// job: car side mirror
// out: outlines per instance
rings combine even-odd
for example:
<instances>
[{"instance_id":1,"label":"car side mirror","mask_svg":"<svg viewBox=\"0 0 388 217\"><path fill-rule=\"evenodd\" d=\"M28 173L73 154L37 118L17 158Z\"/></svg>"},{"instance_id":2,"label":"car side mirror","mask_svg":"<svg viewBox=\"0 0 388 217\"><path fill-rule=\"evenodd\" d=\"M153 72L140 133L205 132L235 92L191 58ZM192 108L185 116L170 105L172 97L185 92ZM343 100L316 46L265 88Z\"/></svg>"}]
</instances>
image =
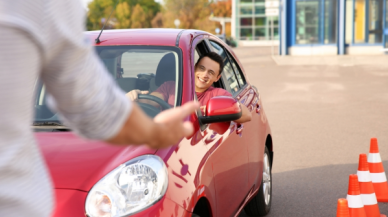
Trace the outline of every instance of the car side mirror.
<instances>
[{"instance_id":1,"label":"car side mirror","mask_svg":"<svg viewBox=\"0 0 388 217\"><path fill-rule=\"evenodd\" d=\"M242 115L242 111L240 106L237 100L236 101L233 97L227 96L217 96L212 98L207 102L205 116L203 116L199 117L199 121L200 120L202 124L207 124L221 122L226 122L235 120L239 119Z\"/></svg>"}]
</instances>

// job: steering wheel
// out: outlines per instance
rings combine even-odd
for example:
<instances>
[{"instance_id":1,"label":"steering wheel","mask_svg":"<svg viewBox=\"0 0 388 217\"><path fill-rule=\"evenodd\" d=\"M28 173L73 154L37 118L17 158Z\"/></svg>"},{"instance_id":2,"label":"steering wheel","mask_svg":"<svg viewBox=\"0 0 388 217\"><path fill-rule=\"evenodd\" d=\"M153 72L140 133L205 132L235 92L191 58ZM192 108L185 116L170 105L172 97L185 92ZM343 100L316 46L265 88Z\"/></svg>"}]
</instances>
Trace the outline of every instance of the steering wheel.
<instances>
[{"instance_id":1,"label":"steering wheel","mask_svg":"<svg viewBox=\"0 0 388 217\"><path fill-rule=\"evenodd\" d=\"M157 103L161 106L163 110L170 109L171 107L168 103L158 97L152 95L142 94L138 94L138 99L144 99L153 101Z\"/></svg>"}]
</instances>

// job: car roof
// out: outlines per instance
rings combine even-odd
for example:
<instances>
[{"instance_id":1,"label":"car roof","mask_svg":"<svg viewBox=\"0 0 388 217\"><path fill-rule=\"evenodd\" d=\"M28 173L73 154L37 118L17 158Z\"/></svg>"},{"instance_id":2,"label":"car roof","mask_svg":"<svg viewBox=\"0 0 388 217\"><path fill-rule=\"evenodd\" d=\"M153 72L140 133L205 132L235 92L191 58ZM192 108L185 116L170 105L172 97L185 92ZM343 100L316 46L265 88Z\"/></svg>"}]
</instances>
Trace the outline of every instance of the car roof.
<instances>
[{"instance_id":1,"label":"car roof","mask_svg":"<svg viewBox=\"0 0 388 217\"><path fill-rule=\"evenodd\" d=\"M149 45L172 46L177 46L177 39L181 40L180 37L182 35L192 34L193 36L201 34L209 34L205 32L200 30L186 30L182 29L153 28L149 29L128 29L106 30L103 31L100 37L100 43L95 46L114 45ZM100 34L101 30L94 31L89 31L85 33L91 40L95 41L99 34Z\"/></svg>"}]
</instances>

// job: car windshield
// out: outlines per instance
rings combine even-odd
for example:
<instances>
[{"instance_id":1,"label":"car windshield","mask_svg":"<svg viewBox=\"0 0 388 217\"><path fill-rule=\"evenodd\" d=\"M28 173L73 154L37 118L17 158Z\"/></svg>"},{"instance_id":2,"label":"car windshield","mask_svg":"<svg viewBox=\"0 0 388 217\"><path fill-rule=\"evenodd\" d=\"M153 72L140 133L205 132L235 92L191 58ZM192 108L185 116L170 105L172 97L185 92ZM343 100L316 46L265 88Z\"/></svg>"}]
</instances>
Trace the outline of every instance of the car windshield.
<instances>
[{"instance_id":1,"label":"car windshield","mask_svg":"<svg viewBox=\"0 0 388 217\"><path fill-rule=\"evenodd\" d=\"M162 99L162 104L165 100L165 105L155 106L155 104L144 102L139 104L143 111L152 117L168 107L174 107L180 104L177 95L178 91L179 76L181 73L181 54L179 49L174 47L156 46L96 46L96 51L108 71L113 77L121 89L126 93L132 90L137 89L151 93L155 91L159 92L168 84L170 91L166 99ZM38 83L36 90L37 91L35 103L35 114L34 125L61 125L58 116L49 109L46 103L47 92L44 85ZM149 98L148 102L153 100ZM163 87L159 89L163 84Z\"/></svg>"}]
</instances>

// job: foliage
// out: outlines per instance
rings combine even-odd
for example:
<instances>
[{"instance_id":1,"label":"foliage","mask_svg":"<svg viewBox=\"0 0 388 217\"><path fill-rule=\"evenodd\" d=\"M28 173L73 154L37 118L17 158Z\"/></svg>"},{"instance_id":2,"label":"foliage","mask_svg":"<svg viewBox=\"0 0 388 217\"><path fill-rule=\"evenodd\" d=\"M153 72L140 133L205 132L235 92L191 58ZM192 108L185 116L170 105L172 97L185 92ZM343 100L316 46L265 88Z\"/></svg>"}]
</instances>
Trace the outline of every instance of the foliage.
<instances>
[{"instance_id":1,"label":"foliage","mask_svg":"<svg viewBox=\"0 0 388 217\"><path fill-rule=\"evenodd\" d=\"M174 22L175 18L180 20L180 24L179 28L192 29L199 29L207 31L214 31L215 27L215 23L209 20L209 17L211 13L210 6L211 3L207 0L164 0L163 17L163 23L164 27L171 28L175 28Z\"/></svg>"},{"instance_id":2,"label":"foliage","mask_svg":"<svg viewBox=\"0 0 388 217\"><path fill-rule=\"evenodd\" d=\"M109 23L111 28L135 28L132 26L142 26L139 28L144 28L151 27L151 21L157 14L160 10L160 4L152 0L94 0L88 4L89 10L87 16L87 30L94 30L99 29L103 26L102 20L107 19L109 15L112 11L113 7L117 4L116 8L111 17Z\"/></svg>"},{"instance_id":3,"label":"foliage","mask_svg":"<svg viewBox=\"0 0 388 217\"><path fill-rule=\"evenodd\" d=\"M154 28L162 28L163 26L163 15L160 11L152 20L151 22L151 26Z\"/></svg>"},{"instance_id":4,"label":"foliage","mask_svg":"<svg viewBox=\"0 0 388 217\"><path fill-rule=\"evenodd\" d=\"M214 17L231 17L232 13L232 4L231 0L227 0L225 1L217 1L217 2L212 4L211 6L212 12ZM226 35L231 35L231 23L226 23L225 26L225 30L224 30ZM221 24L218 23L216 24L218 28L222 29L222 28Z\"/></svg>"},{"instance_id":5,"label":"foliage","mask_svg":"<svg viewBox=\"0 0 388 217\"><path fill-rule=\"evenodd\" d=\"M113 4L114 4L113 0L95 0L88 5L89 10L87 14L87 29L89 30L93 30L101 28L101 19L103 18L107 18L111 12L113 8Z\"/></svg>"},{"instance_id":6,"label":"foliage","mask_svg":"<svg viewBox=\"0 0 388 217\"><path fill-rule=\"evenodd\" d=\"M142 7L138 4L134 7L134 8L132 12L131 19L132 23L131 28L144 28L149 27L146 19L147 19L146 16L147 16L145 12Z\"/></svg>"},{"instance_id":7,"label":"foliage","mask_svg":"<svg viewBox=\"0 0 388 217\"><path fill-rule=\"evenodd\" d=\"M121 2L123 3L119 3L116 8L115 13L117 21L115 28L130 28L131 23L130 14L131 12L129 4L126 2Z\"/></svg>"},{"instance_id":8,"label":"foliage","mask_svg":"<svg viewBox=\"0 0 388 217\"><path fill-rule=\"evenodd\" d=\"M231 17L232 13L232 4L231 0L226 0L228 1L217 1L217 2L212 4L211 7L213 14L216 17Z\"/></svg>"},{"instance_id":9,"label":"foliage","mask_svg":"<svg viewBox=\"0 0 388 217\"><path fill-rule=\"evenodd\" d=\"M88 30L92 30L101 29L104 20L106 20L115 5L117 5L105 29L114 28L175 28L174 20L179 18L180 22L179 28L190 29L198 29L214 33L216 28L221 27L219 23L209 20L210 15L217 17L231 17L232 6L231 5L231 0L212 2L208 0L164 0L163 9L161 5L153 0L94 0L88 5L89 9L87 19L87 26ZM230 36L230 24L226 23L226 34Z\"/></svg>"}]
</instances>

